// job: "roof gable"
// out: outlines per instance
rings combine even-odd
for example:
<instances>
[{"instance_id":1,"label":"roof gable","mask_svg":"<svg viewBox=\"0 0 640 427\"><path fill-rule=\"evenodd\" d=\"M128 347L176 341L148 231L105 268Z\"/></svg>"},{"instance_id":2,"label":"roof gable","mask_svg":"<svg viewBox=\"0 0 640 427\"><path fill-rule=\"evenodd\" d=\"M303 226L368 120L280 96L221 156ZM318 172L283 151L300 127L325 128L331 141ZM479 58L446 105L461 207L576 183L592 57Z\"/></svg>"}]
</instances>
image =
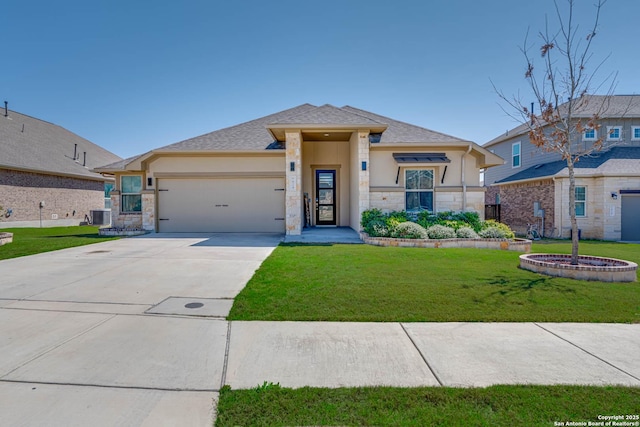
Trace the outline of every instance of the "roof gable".
<instances>
[{"instance_id":1,"label":"roof gable","mask_svg":"<svg viewBox=\"0 0 640 427\"><path fill-rule=\"evenodd\" d=\"M271 124L276 125L293 124L326 125L340 124L343 125L365 125L378 127L384 123L359 115L353 113L345 109L340 108L327 104L322 106L307 110L295 116L284 120L280 120Z\"/></svg>"}]
</instances>

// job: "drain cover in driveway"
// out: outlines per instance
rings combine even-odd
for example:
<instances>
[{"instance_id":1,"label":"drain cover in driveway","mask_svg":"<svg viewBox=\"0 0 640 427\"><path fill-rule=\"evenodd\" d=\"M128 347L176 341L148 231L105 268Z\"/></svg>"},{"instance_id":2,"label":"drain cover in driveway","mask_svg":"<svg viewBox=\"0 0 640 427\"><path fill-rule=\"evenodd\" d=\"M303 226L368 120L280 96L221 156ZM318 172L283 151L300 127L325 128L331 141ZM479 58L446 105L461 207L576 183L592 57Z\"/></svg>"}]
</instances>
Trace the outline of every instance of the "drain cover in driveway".
<instances>
[{"instance_id":1,"label":"drain cover in driveway","mask_svg":"<svg viewBox=\"0 0 640 427\"><path fill-rule=\"evenodd\" d=\"M189 298L183 297L169 297L157 305L154 306L145 312L151 314L179 315L188 316L222 317L223 318L227 316L233 303L232 299Z\"/></svg>"}]
</instances>

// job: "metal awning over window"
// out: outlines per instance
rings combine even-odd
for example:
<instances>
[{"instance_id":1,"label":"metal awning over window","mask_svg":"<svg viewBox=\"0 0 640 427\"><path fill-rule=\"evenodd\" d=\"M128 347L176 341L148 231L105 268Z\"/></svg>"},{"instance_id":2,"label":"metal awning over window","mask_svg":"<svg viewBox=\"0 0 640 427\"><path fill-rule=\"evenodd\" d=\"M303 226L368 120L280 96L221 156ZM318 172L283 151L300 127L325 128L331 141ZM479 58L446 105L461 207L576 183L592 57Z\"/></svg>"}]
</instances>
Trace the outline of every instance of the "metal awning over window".
<instances>
[{"instance_id":1,"label":"metal awning over window","mask_svg":"<svg viewBox=\"0 0 640 427\"><path fill-rule=\"evenodd\" d=\"M446 153L393 153L393 157L397 163L449 163L452 161L446 157Z\"/></svg>"}]
</instances>

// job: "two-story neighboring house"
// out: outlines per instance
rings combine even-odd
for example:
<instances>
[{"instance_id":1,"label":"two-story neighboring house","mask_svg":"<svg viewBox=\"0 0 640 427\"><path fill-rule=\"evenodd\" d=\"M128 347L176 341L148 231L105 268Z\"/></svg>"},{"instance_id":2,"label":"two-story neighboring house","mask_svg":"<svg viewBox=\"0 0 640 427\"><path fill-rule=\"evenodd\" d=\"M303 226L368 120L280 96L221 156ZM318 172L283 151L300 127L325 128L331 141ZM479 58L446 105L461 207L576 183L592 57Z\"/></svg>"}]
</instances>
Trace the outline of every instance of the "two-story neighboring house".
<instances>
[{"instance_id":1,"label":"two-story neighboring house","mask_svg":"<svg viewBox=\"0 0 640 427\"><path fill-rule=\"evenodd\" d=\"M599 110L599 129L588 128L572 142L586 148L603 136L602 149L580 159L575 165L576 187L575 192L578 227L582 238L611 240L640 241L640 223L637 219L640 212L640 95L619 95L608 97L590 95L588 101L572 115L576 120L587 119ZM558 152L548 152L534 146L529 139L529 127L523 124L488 142L483 147L505 159L505 164L487 169L485 173L485 184L488 188L484 202L489 205L500 205L500 220L524 235L528 224L537 224L544 236L568 238L571 232L569 206L569 181L566 163Z\"/></svg>"}]
</instances>

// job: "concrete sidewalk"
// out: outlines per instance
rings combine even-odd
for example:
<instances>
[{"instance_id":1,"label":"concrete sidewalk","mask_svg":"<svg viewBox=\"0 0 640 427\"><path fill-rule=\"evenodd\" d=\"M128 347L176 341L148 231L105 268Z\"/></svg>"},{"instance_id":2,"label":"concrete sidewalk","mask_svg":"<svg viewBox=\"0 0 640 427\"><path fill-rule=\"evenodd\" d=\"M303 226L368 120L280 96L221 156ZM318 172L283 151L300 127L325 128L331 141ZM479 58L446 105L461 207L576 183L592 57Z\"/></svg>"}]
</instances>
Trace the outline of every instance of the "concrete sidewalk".
<instances>
[{"instance_id":1,"label":"concrete sidewalk","mask_svg":"<svg viewBox=\"0 0 640 427\"><path fill-rule=\"evenodd\" d=\"M514 323L363 323L311 322L231 322L228 359L223 382L234 388L252 388L266 381L294 388L306 386L321 387L391 386L405 387L428 386L483 387L495 384L563 384L640 386L640 325L618 324Z\"/></svg>"}]
</instances>

